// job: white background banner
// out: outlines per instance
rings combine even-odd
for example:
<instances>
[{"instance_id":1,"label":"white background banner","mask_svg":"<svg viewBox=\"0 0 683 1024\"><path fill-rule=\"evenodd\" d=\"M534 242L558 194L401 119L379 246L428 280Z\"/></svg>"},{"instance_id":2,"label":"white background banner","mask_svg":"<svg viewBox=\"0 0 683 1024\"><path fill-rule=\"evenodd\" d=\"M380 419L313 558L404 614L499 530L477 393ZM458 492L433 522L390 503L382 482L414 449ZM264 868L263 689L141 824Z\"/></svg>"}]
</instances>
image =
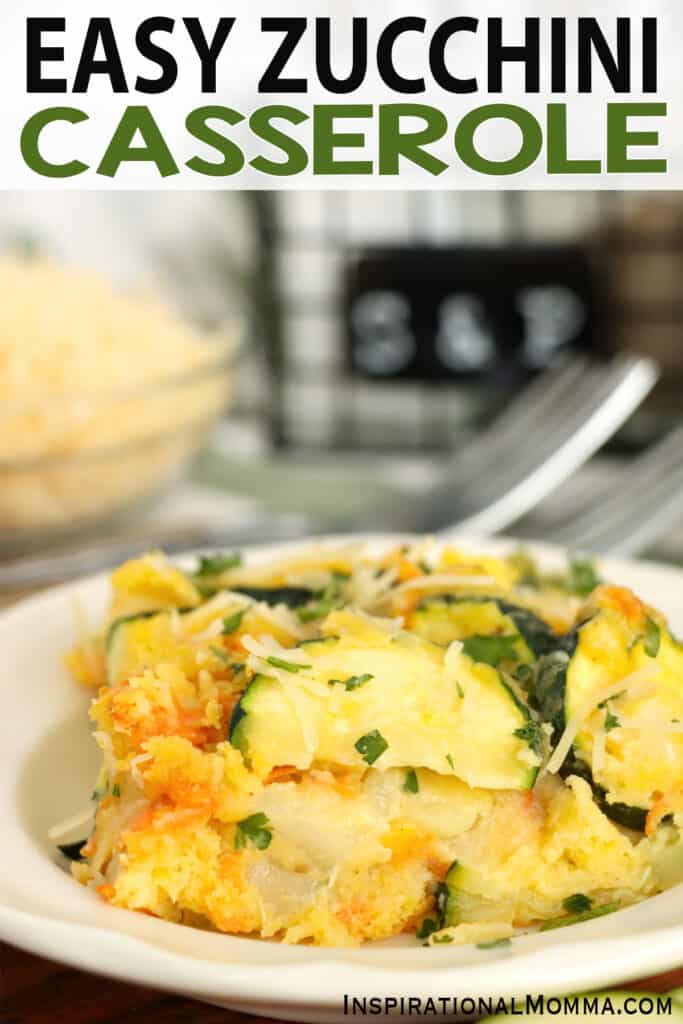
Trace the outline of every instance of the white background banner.
<instances>
[{"instance_id":1,"label":"white background banner","mask_svg":"<svg viewBox=\"0 0 683 1024\"><path fill-rule=\"evenodd\" d=\"M96 10L87 0L35 0L4 6L1 22L0 187L7 189L442 189L674 189L683 187L683 61L680 56L683 16L681 2L588 2L584 0L531 0L505 4L479 0L384 0L380 2L255 0L220 4L206 0L99 4ZM262 18L304 18L308 22L281 75L290 84L274 92L262 80L285 36L284 31L263 31ZM215 84L202 93L202 66L187 18L199 19L203 37L211 42L220 18L235 18L215 63ZM495 84L496 20L502 18L501 45L534 49L533 28L524 19L538 18L538 92L527 60L504 59L501 91ZM326 30L315 21L330 17L331 70L342 81L355 68L363 81L349 92L336 94L321 86L315 65ZM422 28L412 20L390 46L384 35L384 55L404 91L388 86L378 66L378 47L388 25L400 18L425 19ZM604 44L582 41L592 67L591 92L580 92L582 19L596 19ZM150 135L138 132L123 145L121 123L127 108L148 108L143 126L154 138L155 159L150 159ZM417 163L390 136L423 132L433 133ZM523 111L515 117L487 116L475 130L471 111L500 103ZM98 36L91 19L107 17L112 24L108 40L101 37L88 74L87 41ZM38 32L34 22L32 45L27 43L27 19L64 19L64 26ZM54 115L39 132L35 115L50 108L65 108L74 113ZM455 17L478 19L450 35L439 27ZM174 83L164 92L154 92L154 82L166 74ZM522 150L524 168L500 173ZM112 78L112 39L120 59L120 73ZM281 116L252 114L273 105L286 108ZM381 115L380 107L408 104L413 109ZM353 49L353 18L366 21ZM169 21L153 30L140 24L162 16ZM469 82L470 92L457 92L448 81ZM367 40L367 69L358 49ZM315 106L340 108L333 116ZM624 80L627 51L631 80ZM612 81L604 66L613 60ZM26 79L29 52L32 81ZM287 137L280 145L273 129ZM617 19L622 19L621 52ZM625 140L624 133L644 133Z\"/></svg>"}]
</instances>

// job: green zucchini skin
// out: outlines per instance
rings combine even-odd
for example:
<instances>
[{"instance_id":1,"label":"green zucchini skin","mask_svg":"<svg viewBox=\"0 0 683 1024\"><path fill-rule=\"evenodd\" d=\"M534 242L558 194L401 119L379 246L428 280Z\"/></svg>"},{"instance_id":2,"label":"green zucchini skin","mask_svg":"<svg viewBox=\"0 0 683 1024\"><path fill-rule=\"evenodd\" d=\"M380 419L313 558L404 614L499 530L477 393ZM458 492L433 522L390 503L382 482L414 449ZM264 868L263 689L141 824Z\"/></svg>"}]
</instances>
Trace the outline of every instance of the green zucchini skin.
<instances>
[{"instance_id":1,"label":"green zucchini skin","mask_svg":"<svg viewBox=\"0 0 683 1024\"><path fill-rule=\"evenodd\" d=\"M228 739L231 744L242 753L246 755L247 745L239 725L248 717L248 710L244 703L244 698L249 688L238 702L233 709L228 727Z\"/></svg>"},{"instance_id":2,"label":"green zucchini skin","mask_svg":"<svg viewBox=\"0 0 683 1024\"><path fill-rule=\"evenodd\" d=\"M508 615L513 621L532 652L538 658L557 648L558 637L546 623L532 612L501 599L497 603L502 613Z\"/></svg>"},{"instance_id":3,"label":"green zucchini skin","mask_svg":"<svg viewBox=\"0 0 683 1024\"><path fill-rule=\"evenodd\" d=\"M454 884L459 867L459 863L456 859L449 867L445 880L438 884L436 892L436 903L437 919L439 928L445 928L459 924L457 901Z\"/></svg>"},{"instance_id":4,"label":"green zucchini skin","mask_svg":"<svg viewBox=\"0 0 683 1024\"><path fill-rule=\"evenodd\" d=\"M550 626L532 612L501 598L483 595L463 595L444 594L431 596L420 603L419 608L424 609L433 604L460 604L465 603L472 604L491 603L496 604L502 614L508 616L514 623L518 631L535 657L540 657L556 649L560 639L552 630Z\"/></svg>"},{"instance_id":5,"label":"green zucchini skin","mask_svg":"<svg viewBox=\"0 0 683 1024\"><path fill-rule=\"evenodd\" d=\"M262 681L268 678L257 674L252 680L233 709L227 731L227 736L230 743L244 755L248 754L248 742L244 732L244 723L252 709L254 699L258 694Z\"/></svg>"},{"instance_id":6,"label":"green zucchini skin","mask_svg":"<svg viewBox=\"0 0 683 1024\"><path fill-rule=\"evenodd\" d=\"M588 782L592 789L595 801L602 812L615 823L635 832L644 833L646 825L647 810L618 802L612 803L608 802L604 788L595 782L592 777L589 766L571 754L566 760L561 771L562 776L576 775Z\"/></svg>"},{"instance_id":7,"label":"green zucchini skin","mask_svg":"<svg viewBox=\"0 0 683 1024\"><path fill-rule=\"evenodd\" d=\"M107 669L107 677L108 685L114 685L114 681L116 677L115 664L116 666L116 658L117 640L121 630L126 628L130 624L138 621L150 619L158 615L163 614L163 611L155 610L150 610L120 617L112 622L107 633L105 648Z\"/></svg>"},{"instance_id":8,"label":"green zucchini skin","mask_svg":"<svg viewBox=\"0 0 683 1024\"><path fill-rule=\"evenodd\" d=\"M134 621L151 618L160 613L164 609L154 609L125 616L121 616L112 622L107 632L106 647L108 652L116 632L121 626Z\"/></svg>"},{"instance_id":9,"label":"green zucchini skin","mask_svg":"<svg viewBox=\"0 0 683 1024\"><path fill-rule=\"evenodd\" d=\"M307 603L315 598L315 592L308 588L287 586L272 588L255 587L238 585L234 588L235 592L245 595L258 602L266 603L271 606L283 604L291 608L296 608Z\"/></svg>"},{"instance_id":10,"label":"green zucchini skin","mask_svg":"<svg viewBox=\"0 0 683 1024\"><path fill-rule=\"evenodd\" d=\"M546 655L540 660L529 700L538 710L544 720L552 725L553 731L552 742L557 743L566 726L565 706L567 671L572 657L576 651L580 637L580 626L564 637L560 649ZM594 781L589 765L576 756L572 750L559 771L563 778L573 775L583 778L591 787L596 803L604 814L617 824L637 832L644 832L647 814L645 809L624 804L608 802L604 788Z\"/></svg>"},{"instance_id":11,"label":"green zucchini skin","mask_svg":"<svg viewBox=\"0 0 683 1024\"><path fill-rule=\"evenodd\" d=\"M567 669L578 644L578 631L573 631L564 639L564 643L557 649L542 656L537 667L530 691L530 702L540 713L543 720L551 725L553 729L552 741L557 742L564 731L566 725L565 714L565 700Z\"/></svg>"},{"instance_id":12,"label":"green zucchini skin","mask_svg":"<svg viewBox=\"0 0 683 1024\"><path fill-rule=\"evenodd\" d=\"M303 648L312 653L316 652L319 648L330 647L339 642L340 638L339 636L332 635L306 640L302 640L298 645L299 649Z\"/></svg>"},{"instance_id":13,"label":"green zucchini skin","mask_svg":"<svg viewBox=\"0 0 683 1024\"><path fill-rule=\"evenodd\" d=\"M63 855L69 860L75 862L83 862L86 858L82 855L81 851L88 839L84 839L73 843L63 844L59 844L58 848Z\"/></svg>"}]
</instances>

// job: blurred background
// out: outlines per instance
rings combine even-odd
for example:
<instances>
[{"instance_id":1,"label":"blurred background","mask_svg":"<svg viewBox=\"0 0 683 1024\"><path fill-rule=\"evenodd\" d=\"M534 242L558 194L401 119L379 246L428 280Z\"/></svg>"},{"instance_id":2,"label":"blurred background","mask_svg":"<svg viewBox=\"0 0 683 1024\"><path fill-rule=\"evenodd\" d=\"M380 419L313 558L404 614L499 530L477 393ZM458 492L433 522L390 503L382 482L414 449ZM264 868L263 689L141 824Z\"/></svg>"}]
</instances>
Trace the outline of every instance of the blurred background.
<instances>
[{"instance_id":1,"label":"blurred background","mask_svg":"<svg viewBox=\"0 0 683 1024\"><path fill-rule=\"evenodd\" d=\"M600 514L668 435L666 517L629 549L683 562L683 488L670 482L679 465L675 429L683 413L683 197L673 194L522 192L3 193L0 197L0 557L4 563L115 544L179 546L296 535L310 530L405 527L396 509L451 480L452 520L441 511L434 529L469 519L458 506L456 485L463 458L499 414L522 396L553 367L583 357L582 367L604 364L623 352L645 355L658 364L658 382L637 395L607 431L596 426L595 443L516 510L504 532L522 537L561 538L575 494L582 497L578 515ZM534 439L547 429L538 396L524 427L531 458ZM564 412L563 445L583 426ZM578 371L571 380L578 406L584 379ZM519 445L520 423L511 421L507 435ZM597 397L584 418L599 422Z\"/></svg>"}]
</instances>

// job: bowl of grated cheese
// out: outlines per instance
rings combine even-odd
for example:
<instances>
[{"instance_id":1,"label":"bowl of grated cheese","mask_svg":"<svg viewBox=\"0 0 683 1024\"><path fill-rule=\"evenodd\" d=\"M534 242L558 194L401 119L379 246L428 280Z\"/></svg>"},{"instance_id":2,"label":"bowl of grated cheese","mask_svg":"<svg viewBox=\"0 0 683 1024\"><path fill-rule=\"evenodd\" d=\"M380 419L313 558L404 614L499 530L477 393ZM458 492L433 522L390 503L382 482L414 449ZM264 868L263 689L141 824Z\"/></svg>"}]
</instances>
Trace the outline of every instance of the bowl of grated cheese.
<instances>
[{"instance_id":1,"label":"bowl of grated cheese","mask_svg":"<svg viewBox=\"0 0 683 1024\"><path fill-rule=\"evenodd\" d=\"M0 258L0 550L19 550L94 525L150 495L178 475L201 446L208 431L230 402L238 345L233 334L201 332L155 296L119 293L105 277L46 261Z\"/></svg>"}]
</instances>

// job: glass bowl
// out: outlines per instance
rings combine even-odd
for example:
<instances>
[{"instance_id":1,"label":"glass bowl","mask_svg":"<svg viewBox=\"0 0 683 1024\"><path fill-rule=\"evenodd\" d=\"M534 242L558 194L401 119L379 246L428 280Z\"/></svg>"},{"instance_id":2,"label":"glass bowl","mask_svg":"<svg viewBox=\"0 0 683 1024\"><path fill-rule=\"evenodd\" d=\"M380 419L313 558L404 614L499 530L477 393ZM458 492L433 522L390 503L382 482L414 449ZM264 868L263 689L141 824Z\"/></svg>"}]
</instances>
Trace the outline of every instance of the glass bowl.
<instances>
[{"instance_id":1,"label":"glass bowl","mask_svg":"<svg viewBox=\"0 0 683 1024\"><path fill-rule=\"evenodd\" d=\"M200 448L208 432L231 402L239 346L235 343L205 343L191 368L161 376L157 381L111 390L105 389L39 401L8 403L0 412L0 552L7 553L46 545L56 538L91 529L135 505L177 477Z\"/></svg>"}]
</instances>

